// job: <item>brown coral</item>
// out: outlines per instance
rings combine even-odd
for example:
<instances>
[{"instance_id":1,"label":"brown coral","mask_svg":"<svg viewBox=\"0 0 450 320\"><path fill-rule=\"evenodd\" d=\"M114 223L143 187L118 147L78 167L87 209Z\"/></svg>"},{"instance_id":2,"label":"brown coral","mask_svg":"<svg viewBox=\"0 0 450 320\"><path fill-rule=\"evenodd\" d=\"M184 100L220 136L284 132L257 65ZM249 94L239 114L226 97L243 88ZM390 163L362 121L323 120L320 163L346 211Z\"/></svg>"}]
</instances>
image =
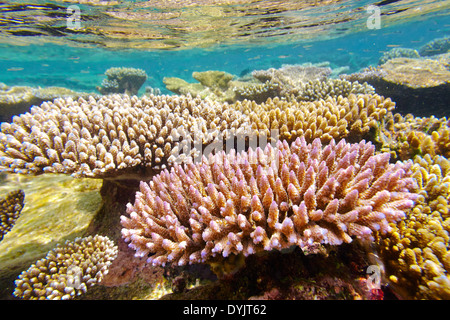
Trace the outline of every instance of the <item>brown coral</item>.
<instances>
[{"instance_id":1,"label":"brown coral","mask_svg":"<svg viewBox=\"0 0 450 320\"><path fill-rule=\"evenodd\" d=\"M403 210L411 208L416 195L408 192L414 185L414 180L409 178L411 162L389 164L389 154L374 155L374 146L370 143L349 144L342 140L336 145L333 140L324 149L319 139L315 139L312 144L307 144L304 138L299 138L289 146L287 142L278 142L276 148L269 145L263 150L259 148L238 154L220 152L196 164L176 165L169 171L165 170L148 183L142 182L134 204L127 204L128 216L121 216L123 237L141 258L151 254L148 261L156 265L163 265L168 262L182 264L206 262L216 256L226 257L232 254L250 255L263 250L281 249L296 245L304 248L319 243L339 244L352 241L352 236L364 239L372 239L372 232L377 230L384 232L390 230L388 223L397 221L404 216Z\"/></svg>"},{"instance_id":2,"label":"brown coral","mask_svg":"<svg viewBox=\"0 0 450 320\"><path fill-rule=\"evenodd\" d=\"M76 177L112 177L131 173L141 175L150 170L162 168L173 160L169 157L177 154L182 146L190 146L193 140L201 145L213 140L215 130L223 131L227 129L244 130L244 119L240 112L227 108L223 104L194 99L189 96L145 96L141 98L116 95L112 95L96 100L92 98L87 101L81 98L75 101L71 99L58 99L53 102L45 102L39 107L33 107L30 112L14 118L13 123L2 123L0 135L0 170L18 173L29 173L36 174L45 172L68 173ZM199 151L194 148L183 154L188 157Z\"/></svg>"},{"instance_id":3,"label":"brown coral","mask_svg":"<svg viewBox=\"0 0 450 320\"><path fill-rule=\"evenodd\" d=\"M380 150L383 152L391 152L393 159L405 160L412 159L415 155L419 155L423 156L429 154L432 158L436 155L442 155L446 157L450 157L450 140L449 123L445 117L439 119L433 116L429 117L414 117L411 113L404 116L390 112L382 119L382 123L377 139L381 146Z\"/></svg>"},{"instance_id":4,"label":"brown coral","mask_svg":"<svg viewBox=\"0 0 450 320\"><path fill-rule=\"evenodd\" d=\"M28 269L20 274L18 278L15 282L16 287L14 293L16 297L33 300L38 299L49 299L53 300L62 299L71 299L86 292L87 289L100 282L104 276L108 271L108 267L115 258L117 254L117 248L112 241L105 237L96 234L94 237L78 238L72 242L68 241L63 245L59 245L47 254L45 258L39 260Z\"/></svg>"},{"instance_id":5,"label":"brown coral","mask_svg":"<svg viewBox=\"0 0 450 320\"><path fill-rule=\"evenodd\" d=\"M11 230L20 214L23 208L25 195L22 189L9 192L5 197L0 198L0 242L5 235Z\"/></svg>"},{"instance_id":6,"label":"brown coral","mask_svg":"<svg viewBox=\"0 0 450 320\"><path fill-rule=\"evenodd\" d=\"M289 99L300 101L313 101L322 99L324 100L330 97L335 97L340 96L347 97L351 94L374 94L375 92L374 88L365 82L361 84L358 81L350 82L346 80L336 79L328 79L325 81L321 81L317 80L313 81L308 81L299 88L297 88L289 92Z\"/></svg>"}]
</instances>

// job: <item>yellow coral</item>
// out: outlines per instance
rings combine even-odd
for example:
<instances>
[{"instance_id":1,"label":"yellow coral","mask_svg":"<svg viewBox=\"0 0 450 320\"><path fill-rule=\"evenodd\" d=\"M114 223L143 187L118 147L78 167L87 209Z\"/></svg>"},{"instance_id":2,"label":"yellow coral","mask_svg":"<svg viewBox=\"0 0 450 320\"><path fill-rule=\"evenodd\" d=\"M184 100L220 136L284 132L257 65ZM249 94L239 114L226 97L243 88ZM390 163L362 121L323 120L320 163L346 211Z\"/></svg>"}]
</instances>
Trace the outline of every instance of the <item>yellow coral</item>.
<instances>
[{"instance_id":1,"label":"yellow coral","mask_svg":"<svg viewBox=\"0 0 450 320\"><path fill-rule=\"evenodd\" d=\"M397 224L391 224L392 232L386 236L380 236L378 240L381 258L386 262L387 277L398 291L407 298L426 299L450 299L449 279L447 274L450 270L449 231L450 221L449 217L450 199L450 161L440 155L432 157L428 154L423 157L416 156L414 160L413 177L417 180L419 196L415 206L409 213L406 219Z\"/></svg>"}]
</instances>

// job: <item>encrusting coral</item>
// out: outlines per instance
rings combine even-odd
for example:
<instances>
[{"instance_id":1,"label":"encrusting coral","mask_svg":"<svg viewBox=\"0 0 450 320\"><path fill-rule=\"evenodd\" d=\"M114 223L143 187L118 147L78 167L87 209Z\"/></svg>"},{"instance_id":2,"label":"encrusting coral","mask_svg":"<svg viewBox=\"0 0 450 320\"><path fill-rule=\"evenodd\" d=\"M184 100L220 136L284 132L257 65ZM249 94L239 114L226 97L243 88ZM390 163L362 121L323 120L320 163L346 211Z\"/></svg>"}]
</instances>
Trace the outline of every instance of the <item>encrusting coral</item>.
<instances>
[{"instance_id":1,"label":"encrusting coral","mask_svg":"<svg viewBox=\"0 0 450 320\"><path fill-rule=\"evenodd\" d=\"M319 243L335 245L351 242L353 236L366 240L373 240L373 231L386 232L390 230L388 223L398 221L405 216L404 211L412 207L417 196L409 191L415 187L415 182L411 177L411 162L389 164L389 154L374 154L376 148L369 142L350 144L342 140L336 145L333 139L325 148L317 138L310 145L301 137L290 144L278 141L275 148L269 144L263 149L259 148L237 154L220 152L195 164L176 165L154 177L149 183L141 182L134 204L129 203L127 207L128 216L121 216L122 236L139 257L151 256L147 260L154 265L173 263L180 265L207 262L217 256L227 257L234 254L250 255L261 251L275 249L279 250L296 245L304 249Z\"/></svg>"},{"instance_id":2,"label":"encrusting coral","mask_svg":"<svg viewBox=\"0 0 450 320\"><path fill-rule=\"evenodd\" d=\"M117 255L117 248L111 240L107 237L97 235L84 238L77 238L73 241L68 241L63 245L59 245L48 253L45 258L39 260L28 269L20 274L18 278L15 282L16 287L14 293L15 296L23 299L32 300L39 299L62 300L72 299L86 292L88 288L99 283L108 272L108 268Z\"/></svg>"},{"instance_id":3,"label":"encrusting coral","mask_svg":"<svg viewBox=\"0 0 450 320\"><path fill-rule=\"evenodd\" d=\"M101 87L96 88L103 94L121 93L123 94L136 95L143 84L147 79L147 75L145 71L141 69L135 68L113 67L106 70L105 74L107 78L103 80Z\"/></svg>"},{"instance_id":4,"label":"encrusting coral","mask_svg":"<svg viewBox=\"0 0 450 320\"><path fill-rule=\"evenodd\" d=\"M87 100L58 99L53 102L45 102L40 107L34 106L29 112L13 118L13 123L2 123L0 135L0 171L37 174L47 172L71 174L75 177L93 177L98 178L113 177L130 173L142 176L146 171L162 168L181 153L180 148L190 147L194 140L200 144L210 142L215 139L215 131L225 132L230 129L230 134L245 129L245 118L240 112L219 103L206 101L185 96L145 96L140 99L135 96L119 95L104 96L98 100L91 98ZM187 157L194 155L197 151L195 147L181 154Z\"/></svg>"},{"instance_id":5,"label":"encrusting coral","mask_svg":"<svg viewBox=\"0 0 450 320\"><path fill-rule=\"evenodd\" d=\"M11 230L20 214L23 208L25 195L21 189L9 192L6 196L0 198L0 242L6 234Z\"/></svg>"}]
</instances>

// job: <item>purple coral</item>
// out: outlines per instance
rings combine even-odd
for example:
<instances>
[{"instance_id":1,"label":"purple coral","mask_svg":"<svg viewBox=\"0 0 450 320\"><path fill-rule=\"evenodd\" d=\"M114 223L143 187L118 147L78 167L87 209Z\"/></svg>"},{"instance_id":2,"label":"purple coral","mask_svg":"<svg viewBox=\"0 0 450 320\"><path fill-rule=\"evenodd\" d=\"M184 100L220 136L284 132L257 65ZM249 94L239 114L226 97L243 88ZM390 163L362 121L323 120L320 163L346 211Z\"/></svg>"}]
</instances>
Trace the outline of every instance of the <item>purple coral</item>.
<instances>
[{"instance_id":1,"label":"purple coral","mask_svg":"<svg viewBox=\"0 0 450 320\"><path fill-rule=\"evenodd\" d=\"M333 140L324 148L318 138L308 145L303 138L299 138L290 145L285 141L279 141L275 147L267 145L264 150L259 148L238 154L220 152L196 164L176 165L154 177L149 183L141 182L134 204L128 204L127 210L128 216L121 216L122 235L131 248L135 249L137 256L150 256L148 261L156 265L163 265L168 262L180 264L205 262L218 255L226 256L241 253L246 256L263 250L282 249L295 245L305 248L316 243L326 243L334 245L351 242L353 236L363 239L372 240L374 231L385 232L389 230L389 222L396 222L405 216L404 210L411 208L417 195L410 192L415 186L415 181L411 177L411 161L389 164L389 153L374 154L375 148L369 141L350 145L343 140L336 144Z\"/></svg>"}]
</instances>

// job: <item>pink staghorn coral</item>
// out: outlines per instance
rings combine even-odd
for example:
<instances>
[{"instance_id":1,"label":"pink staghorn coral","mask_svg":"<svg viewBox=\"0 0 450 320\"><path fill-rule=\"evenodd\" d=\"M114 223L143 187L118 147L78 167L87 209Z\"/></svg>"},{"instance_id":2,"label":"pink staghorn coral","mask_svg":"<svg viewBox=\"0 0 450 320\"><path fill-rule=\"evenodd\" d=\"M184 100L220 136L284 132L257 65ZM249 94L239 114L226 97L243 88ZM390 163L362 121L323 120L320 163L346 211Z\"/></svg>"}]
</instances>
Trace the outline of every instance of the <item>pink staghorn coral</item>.
<instances>
[{"instance_id":1,"label":"pink staghorn coral","mask_svg":"<svg viewBox=\"0 0 450 320\"><path fill-rule=\"evenodd\" d=\"M280 142L274 147L267 145L264 150L259 148L238 154L219 152L215 156L203 157L202 162L196 164L176 165L169 171L165 170L148 183L142 181L134 203L127 205L128 216L121 216L122 236L139 257L151 255L148 261L156 265L163 265L168 262L180 264L207 262L216 256L242 253L246 256L264 250L281 249L296 245L304 249L318 243L338 244L352 242L352 236L372 241L372 231L387 232L389 222L396 222L406 215L402 211L412 207L417 196L409 191L416 185L411 176L411 162L389 164L389 153L374 155L374 146L370 143L349 144L342 140L337 144L333 141L323 149L319 138L309 144L302 138L298 138L289 146L286 141Z\"/></svg>"}]
</instances>

